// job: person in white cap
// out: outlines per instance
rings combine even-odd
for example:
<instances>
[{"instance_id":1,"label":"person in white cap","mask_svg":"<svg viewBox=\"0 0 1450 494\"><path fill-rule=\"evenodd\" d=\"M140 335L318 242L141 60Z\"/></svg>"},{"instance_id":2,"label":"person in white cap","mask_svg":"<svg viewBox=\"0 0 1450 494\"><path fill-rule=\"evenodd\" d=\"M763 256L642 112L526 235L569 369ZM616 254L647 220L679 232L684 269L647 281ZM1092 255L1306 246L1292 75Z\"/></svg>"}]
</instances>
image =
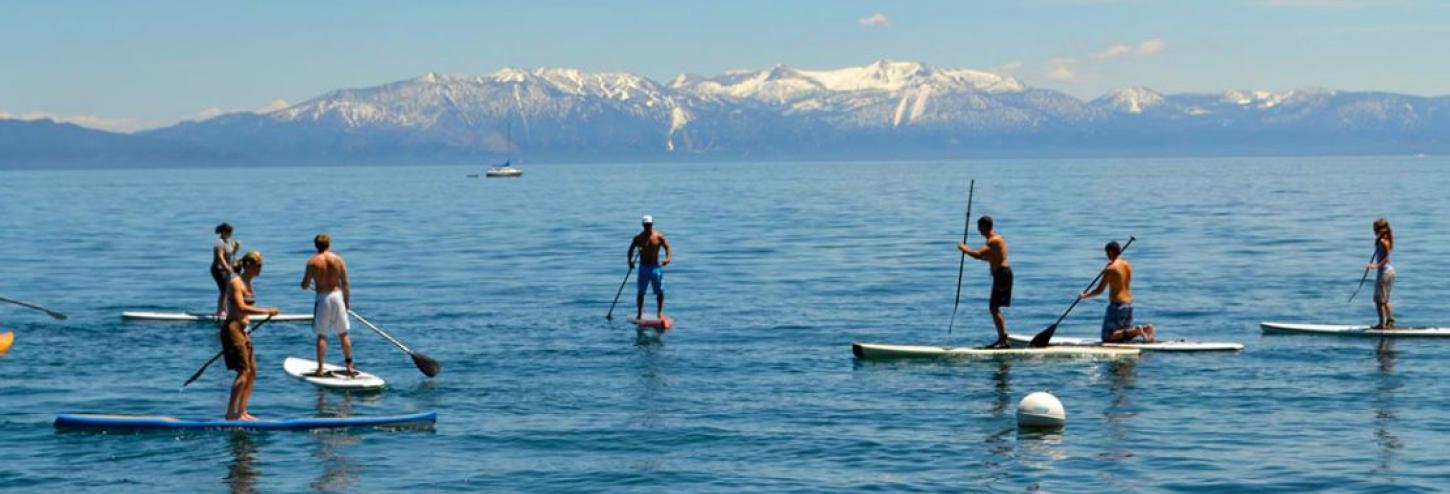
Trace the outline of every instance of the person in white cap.
<instances>
[{"instance_id":1,"label":"person in white cap","mask_svg":"<svg viewBox=\"0 0 1450 494\"><path fill-rule=\"evenodd\" d=\"M661 286L663 274L662 268L670 264L672 257L671 247L663 234L654 229L654 219L649 215L643 215L642 220L642 231L634 237L627 251L627 256L631 270L635 267L634 253L637 247L640 255L637 282L637 310L636 319L642 319L644 299L646 289L652 287L657 299L657 318L663 321L666 317L663 309L665 296ZM664 260L660 261L659 252L662 247L665 254Z\"/></svg>"}]
</instances>

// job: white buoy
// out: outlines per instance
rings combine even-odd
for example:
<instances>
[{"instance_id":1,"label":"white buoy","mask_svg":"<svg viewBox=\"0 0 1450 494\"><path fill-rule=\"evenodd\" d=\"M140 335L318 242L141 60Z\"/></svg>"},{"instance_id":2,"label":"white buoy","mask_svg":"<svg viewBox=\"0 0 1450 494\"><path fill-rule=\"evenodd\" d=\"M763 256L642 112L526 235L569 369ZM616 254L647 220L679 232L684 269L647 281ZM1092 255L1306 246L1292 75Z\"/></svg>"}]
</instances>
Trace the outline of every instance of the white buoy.
<instances>
[{"instance_id":1,"label":"white buoy","mask_svg":"<svg viewBox=\"0 0 1450 494\"><path fill-rule=\"evenodd\" d=\"M1059 428L1065 425L1066 414L1063 406L1059 399L1047 392L1036 392L1029 394L1020 401L1017 416L1019 427L1046 427Z\"/></svg>"}]
</instances>

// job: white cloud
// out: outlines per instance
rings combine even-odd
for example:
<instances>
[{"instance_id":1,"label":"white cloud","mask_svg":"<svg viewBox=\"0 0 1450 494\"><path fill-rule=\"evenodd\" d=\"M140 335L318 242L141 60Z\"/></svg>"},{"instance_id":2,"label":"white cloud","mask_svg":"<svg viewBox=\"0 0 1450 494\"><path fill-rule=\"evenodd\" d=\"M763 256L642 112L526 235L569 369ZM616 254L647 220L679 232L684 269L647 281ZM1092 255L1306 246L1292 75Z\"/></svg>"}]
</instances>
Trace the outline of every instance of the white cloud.
<instances>
[{"instance_id":1,"label":"white cloud","mask_svg":"<svg viewBox=\"0 0 1450 494\"><path fill-rule=\"evenodd\" d=\"M1137 49L1137 55L1143 57L1155 55L1166 49L1167 45L1166 41L1161 38L1151 38L1140 43Z\"/></svg>"},{"instance_id":2,"label":"white cloud","mask_svg":"<svg viewBox=\"0 0 1450 494\"><path fill-rule=\"evenodd\" d=\"M1004 75L1012 75L1018 72L1023 67L1023 63L1020 61L1011 61L992 70L993 72Z\"/></svg>"},{"instance_id":3,"label":"white cloud","mask_svg":"<svg viewBox=\"0 0 1450 494\"><path fill-rule=\"evenodd\" d=\"M884 14L879 12L869 16L860 18L859 17L858 22L861 26L870 27L889 27L891 23L888 17Z\"/></svg>"},{"instance_id":4,"label":"white cloud","mask_svg":"<svg viewBox=\"0 0 1450 494\"><path fill-rule=\"evenodd\" d=\"M1072 82L1080 79L1080 75L1077 70L1078 60L1072 58L1060 57L1047 60L1045 66L1045 77L1050 80L1062 82Z\"/></svg>"},{"instance_id":5,"label":"white cloud","mask_svg":"<svg viewBox=\"0 0 1450 494\"><path fill-rule=\"evenodd\" d=\"M210 107L202 110L195 115L196 120L206 120L230 113L245 112L249 112L263 114L283 109L291 106L287 101L280 99L275 99L265 105L254 109L246 110L228 110L217 107Z\"/></svg>"},{"instance_id":6,"label":"white cloud","mask_svg":"<svg viewBox=\"0 0 1450 494\"><path fill-rule=\"evenodd\" d=\"M1093 54L1092 57L1101 60L1109 60L1127 57L1136 57L1140 58L1153 56L1162 52L1166 49L1167 45L1166 41L1161 38L1152 38L1143 41L1134 46L1119 43L1110 46Z\"/></svg>"},{"instance_id":7,"label":"white cloud","mask_svg":"<svg viewBox=\"0 0 1450 494\"><path fill-rule=\"evenodd\" d=\"M275 99L266 105L255 110L256 113L268 113L286 108L291 106L287 101L280 99Z\"/></svg>"},{"instance_id":8,"label":"white cloud","mask_svg":"<svg viewBox=\"0 0 1450 494\"><path fill-rule=\"evenodd\" d=\"M143 123L133 119L125 118L112 118L89 115L62 115L45 112L31 112L19 114L0 112L0 120L17 120L30 121L48 119L58 122L73 124L84 127L115 132L130 132L138 130L144 127Z\"/></svg>"}]
</instances>

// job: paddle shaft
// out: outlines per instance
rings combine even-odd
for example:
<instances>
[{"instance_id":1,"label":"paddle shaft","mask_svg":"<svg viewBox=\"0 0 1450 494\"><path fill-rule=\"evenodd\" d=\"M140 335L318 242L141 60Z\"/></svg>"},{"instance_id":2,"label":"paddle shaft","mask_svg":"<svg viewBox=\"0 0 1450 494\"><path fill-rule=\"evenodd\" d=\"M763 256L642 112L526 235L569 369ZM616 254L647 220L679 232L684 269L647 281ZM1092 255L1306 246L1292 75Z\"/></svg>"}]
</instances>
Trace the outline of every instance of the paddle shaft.
<instances>
[{"instance_id":1,"label":"paddle shaft","mask_svg":"<svg viewBox=\"0 0 1450 494\"><path fill-rule=\"evenodd\" d=\"M612 312L621 296L624 289L634 269L634 262L636 258L632 256L630 260L630 266L626 274L617 291L616 295L606 316L606 320L612 320Z\"/></svg>"},{"instance_id":2,"label":"paddle shaft","mask_svg":"<svg viewBox=\"0 0 1450 494\"><path fill-rule=\"evenodd\" d=\"M5 302L43 312L56 319L61 320L67 319L67 315L40 306L21 301L0 297L0 302Z\"/></svg>"},{"instance_id":3,"label":"paddle shaft","mask_svg":"<svg viewBox=\"0 0 1450 494\"><path fill-rule=\"evenodd\" d=\"M1077 296L1067 310L1050 326L1055 327L1081 302L1082 298ZM1092 289L1102 278L1108 269L1103 269L1095 277L1092 282L1088 284L1084 291ZM1135 240L1135 237L1130 237L1119 252L1120 254L1126 251L1132 244Z\"/></svg>"},{"instance_id":4,"label":"paddle shaft","mask_svg":"<svg viewBox=\"0 0 1450 494\"><path fill-rule=\"evenodd\" d=\"M222 357L225 351L219 351L210 359L183 384L183 388L196 381L205 371L211 365L218 359ZM258 329L271 320L273 316L269 315L266 318L256 324L245 333L249 336Z\"/></svg>"},{"instance_id":5,"label":"paddle shaft","mask_svg":"<svg viewBox=\"0 0 1450 494\"><path fill-rule=\"evenodd\" d=\"M1351 303L1357 295L1361 290L1365 283L1371 270L1370 268L1365 268L1362 278L1357 287L1349 298L1347 303ZM1372 255L1369 262L1373 263L1377 255Z\"/></svg>"},{"instance_id":6,"label":"paddle shaft","mask_svg":"<svg viewBox=\"0 0 1450 494\"><path fill-rule=\"evenodd\" d=\"M956 293L952 315L949 324L949 336L954 328L954 320L959 308L961 288L963 278L966 255L964 251L960 256L959 265L959 269L956 287ZM974 185L975 181L973 178L969 185L969 198L966 211L962 242L965 243L968 239L971 220L971 210L974 194Z\"/></svg>"},{"instance_id":7,"label":"paddle shaft","mask_svg":"<svg viewBox=\"0 0 1450 494\"><path fill-rule=\"evenodd\" d=\"M349 308L348 313L374 331L405 352L410 354L415 353L405 345L388 334Z\"/></svg>"}]
</instances>

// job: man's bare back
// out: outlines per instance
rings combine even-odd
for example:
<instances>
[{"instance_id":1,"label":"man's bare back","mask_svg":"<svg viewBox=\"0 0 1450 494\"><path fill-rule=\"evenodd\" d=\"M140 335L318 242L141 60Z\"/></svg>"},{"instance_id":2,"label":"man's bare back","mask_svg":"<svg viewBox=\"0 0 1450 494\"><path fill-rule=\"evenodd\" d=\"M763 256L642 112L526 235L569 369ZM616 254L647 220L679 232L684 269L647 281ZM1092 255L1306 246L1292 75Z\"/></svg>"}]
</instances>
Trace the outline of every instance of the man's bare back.
<instances>
[{"instance_id":1,"label":"man's bare back","mask_svg":"<svg viewBox=\"0 0 1450 494\"><path fill-rule=\"evenodd\" d=\"M305 275L301 286L305 289L311 287L319 293L328 293L340 289L347 289L347 271L345 262L342 257L330 251L317 253L307 261Z\"/></svg>"},{"instance_id":2,"label":"man's bare back","mask_svg":"<svg viewBox=\"0 0 1450 494\"><path fill-rule=\"evenodd\" d=\"M1110 302L1129 305L1133 299L1131 288L1132 268L1131 264L1124 259L1118 258L1109 264L1105 271L1104 280L1108 286Z\"/></svg>"}]
</instances>

